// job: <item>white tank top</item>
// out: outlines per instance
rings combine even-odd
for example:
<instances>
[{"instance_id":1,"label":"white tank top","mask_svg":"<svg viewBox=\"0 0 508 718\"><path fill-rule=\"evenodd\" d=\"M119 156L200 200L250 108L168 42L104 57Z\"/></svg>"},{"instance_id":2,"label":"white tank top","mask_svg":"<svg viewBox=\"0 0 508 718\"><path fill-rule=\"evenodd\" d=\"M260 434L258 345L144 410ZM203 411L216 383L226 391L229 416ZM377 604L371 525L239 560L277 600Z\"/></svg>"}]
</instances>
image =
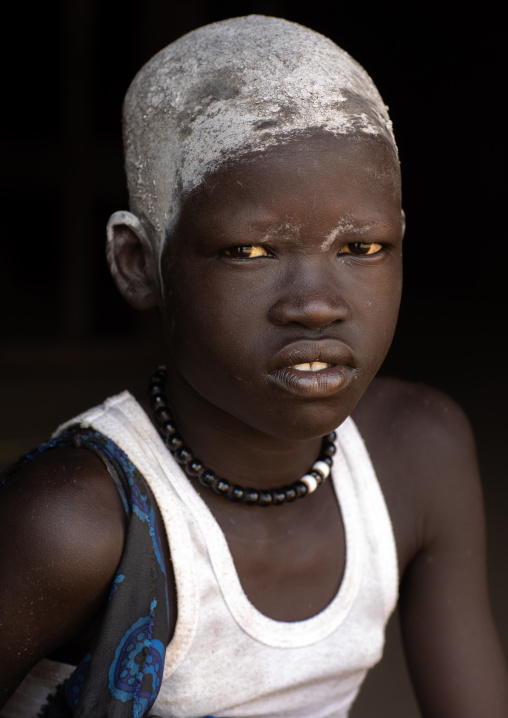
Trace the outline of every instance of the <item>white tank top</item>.
<instances>
[{"instance_id":1,"label":"white tank top","mask_svg":"<svg viewBox=\"0 0 508 718\"><path fill-rule=\"evenodd\" d=\"M151 712L164 718L284 718L346 718L368 669L382 656L385 625L396 604L398 579L396 549L387 508L364 443L350 417L339 427L333 471L333 483L342 514L346 541L346 565L338 594L324 610L309 619L295 622L281 622L263 615L249 601L240 583L224 534L208 508L171 455L144 411L127 391L59 427L59 431L76 422L95 428L121 447L149 483L160 509L168 536L177 589L178 614L174 636L167 649L163 685Z\"/></svg>"}]
</instances>

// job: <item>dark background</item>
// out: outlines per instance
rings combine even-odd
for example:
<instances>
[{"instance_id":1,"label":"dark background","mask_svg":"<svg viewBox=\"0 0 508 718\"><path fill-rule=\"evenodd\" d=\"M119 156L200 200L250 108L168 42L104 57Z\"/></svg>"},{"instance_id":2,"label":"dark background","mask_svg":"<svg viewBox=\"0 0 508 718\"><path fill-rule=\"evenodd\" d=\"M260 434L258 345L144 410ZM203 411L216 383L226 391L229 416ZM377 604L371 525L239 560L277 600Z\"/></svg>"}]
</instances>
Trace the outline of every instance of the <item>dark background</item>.
<instances>
[{"instance_id":1,"label":"dark background","mask_svg":"<svg viewBox=\"0 0 508 718\"><path fill-rule=\"evenodd\" d=\"M61 421L132 383L142 385L159 356L154 317L131 311L116 294L104 262L104 227L110 212L127 207L120 134L121 102L127 86L139 67L165 45L198 25L236 15L258 13L286 17L328 35L361 62L374 79L391 112L403 167L404 204L407 215L405 290L398 332L384 372L432 384L455 396L470 415L478 440L488 513L493 603L506 647L508 638L506 559L508 491L505 466L507 382L505 371L506 296L505 221L506 176L504 99L506 86L501 14L484 4L466 13L411 2L398 12L387 4L336 2L328 6L311 2L300 11L291 2L188 2L70 0L58 3L11 4L3 23L1 95L3 101L1 143L2 250L0 264L1 339L0 376L0 465L43 438ZM416 714L403 673L397 640L389 637L387 661L375 672L354 713L355 718L389 714L391 718L411 718Z\"/></svg>"}]
</instances>

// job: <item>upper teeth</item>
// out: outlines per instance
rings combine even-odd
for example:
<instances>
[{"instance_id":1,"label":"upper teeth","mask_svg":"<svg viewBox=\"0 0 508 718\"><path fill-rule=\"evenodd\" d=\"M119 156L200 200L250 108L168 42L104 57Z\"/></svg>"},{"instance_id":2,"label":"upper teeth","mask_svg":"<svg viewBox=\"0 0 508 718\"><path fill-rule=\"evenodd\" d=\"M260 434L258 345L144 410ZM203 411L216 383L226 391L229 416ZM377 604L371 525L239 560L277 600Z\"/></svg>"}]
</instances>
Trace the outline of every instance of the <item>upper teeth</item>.
<instances>
[{"instance_id":1,"label":"upper teeth","mask_svg":"<svg viewBox=\"0 0 508 718\"><path fill-rule=\"evenodd\" d=\"M300 371L318 371L329 367L333 365L326 363L317 361L315 362L305 363L294 365L289 367Z\"/></svg>"}]
</instances>

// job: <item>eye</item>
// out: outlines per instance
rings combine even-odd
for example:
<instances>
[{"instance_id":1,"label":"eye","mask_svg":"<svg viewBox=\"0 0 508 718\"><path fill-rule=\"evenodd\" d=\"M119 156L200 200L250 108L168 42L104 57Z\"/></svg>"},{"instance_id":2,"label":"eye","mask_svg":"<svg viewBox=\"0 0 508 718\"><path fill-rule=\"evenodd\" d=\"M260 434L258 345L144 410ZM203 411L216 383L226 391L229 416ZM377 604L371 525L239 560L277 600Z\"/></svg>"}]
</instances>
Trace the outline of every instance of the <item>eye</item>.
<instances>
[{"instance_id":1,"label":"eye","mask_svg":"<svg viewBox=\"0 0 508 718\"><path fill-rule=\"evenodd\" d=\"M343 254L347 253L359 256L376 254L383 249L383 245L375 242L353 242L347 244L341 248L340 253Z\"/></svg>"},{"instance_id":2,"label":"eye","mask_svg":"<svg viewBox=\"0 0 508 718\"><path fill-rule=\"evenodd\" d=\"M234 258L248 259L271 256L270 252L261 245L248 245L244 246L237 246L228 248L224 251L224 255Z\"/></svg>"}]
</instances>

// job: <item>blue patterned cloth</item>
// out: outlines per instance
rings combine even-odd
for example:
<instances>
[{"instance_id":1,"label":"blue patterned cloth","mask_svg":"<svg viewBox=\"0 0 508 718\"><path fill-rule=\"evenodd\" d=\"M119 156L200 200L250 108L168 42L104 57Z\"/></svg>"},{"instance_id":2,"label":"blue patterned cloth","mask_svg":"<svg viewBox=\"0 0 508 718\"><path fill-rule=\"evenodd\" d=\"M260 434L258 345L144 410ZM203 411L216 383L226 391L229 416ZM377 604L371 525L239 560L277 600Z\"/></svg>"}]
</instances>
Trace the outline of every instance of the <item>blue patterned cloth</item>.
<instances>
[{"instance_id":1,"label":"blue patterned cloth","mask_svg":"<svg viewBox=\"0 0 508 718\"><path fill-rule=\"evenodd\" d=\"M167 580L161 547L161 539L149 490L143 477L122 450L108 438L95 431L72 426L66 432L25 455L5 471L0 482L0 488L22 466L50 450L60 447L80 447L93 451L106 466L117 488L128 518L128 524L123 555L111 589L108 603L100 629L87 654L66 682L57 689L39 713L40 718L141 718L148 715L161 687L169 626L169 608L167 590Z\"/></svg>"}]
</instances>

